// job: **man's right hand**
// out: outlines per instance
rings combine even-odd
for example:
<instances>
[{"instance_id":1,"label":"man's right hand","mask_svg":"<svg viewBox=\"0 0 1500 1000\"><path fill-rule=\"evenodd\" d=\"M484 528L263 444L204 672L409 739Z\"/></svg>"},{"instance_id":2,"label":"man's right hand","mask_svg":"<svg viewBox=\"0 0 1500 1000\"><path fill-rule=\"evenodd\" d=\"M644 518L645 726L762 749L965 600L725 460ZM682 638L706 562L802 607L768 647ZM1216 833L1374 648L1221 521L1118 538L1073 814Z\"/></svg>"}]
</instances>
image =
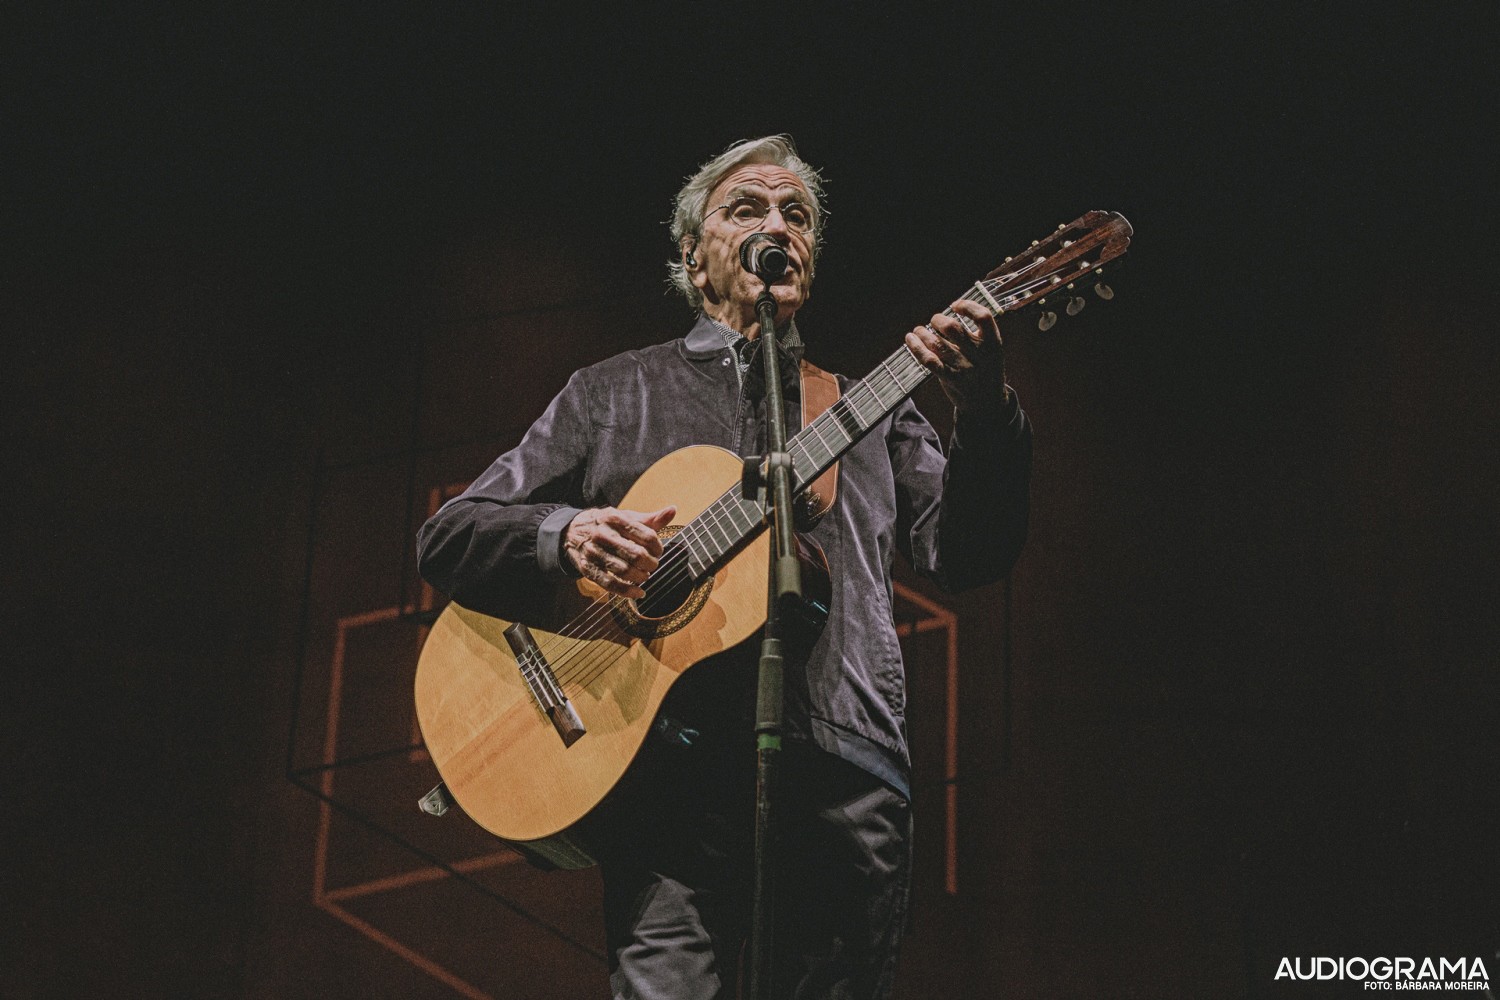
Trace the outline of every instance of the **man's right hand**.
<instances>
[{"instance_id":1,"label":"man's right hand","mask_svg":"<svg viewBox=\"0 0 1500 1000\"><path fill-rule=\"evenodd\" d=\"M669 506L650 514L608 507L587 509L576 515L567 527L564 537L563 551L580 574L609 592L628 598L642 598L646 593L639 586L656 568L664 549L657 532L669 524L676 513L676 506Z\"/></svg>"}]
</instances>

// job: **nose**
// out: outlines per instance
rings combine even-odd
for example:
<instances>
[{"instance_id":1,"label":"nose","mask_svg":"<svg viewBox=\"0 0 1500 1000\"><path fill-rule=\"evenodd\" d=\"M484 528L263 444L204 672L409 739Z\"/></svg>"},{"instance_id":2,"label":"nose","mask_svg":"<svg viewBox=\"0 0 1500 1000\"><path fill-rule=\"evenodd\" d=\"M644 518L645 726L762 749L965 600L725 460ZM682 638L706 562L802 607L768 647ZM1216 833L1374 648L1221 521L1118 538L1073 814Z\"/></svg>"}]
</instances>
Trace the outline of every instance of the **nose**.
<instances>
[{"instance_id":1,"label":"nose","mask_svg":"<svg viewBox=\"0 0 1500 1000\"><path fill-rule=\"evenodd\" d=\"M762 225L761 230L769 234L785 236L791 232L786 224L780 208L773 205L769 209Z\"/></svg>"}]
</instances>

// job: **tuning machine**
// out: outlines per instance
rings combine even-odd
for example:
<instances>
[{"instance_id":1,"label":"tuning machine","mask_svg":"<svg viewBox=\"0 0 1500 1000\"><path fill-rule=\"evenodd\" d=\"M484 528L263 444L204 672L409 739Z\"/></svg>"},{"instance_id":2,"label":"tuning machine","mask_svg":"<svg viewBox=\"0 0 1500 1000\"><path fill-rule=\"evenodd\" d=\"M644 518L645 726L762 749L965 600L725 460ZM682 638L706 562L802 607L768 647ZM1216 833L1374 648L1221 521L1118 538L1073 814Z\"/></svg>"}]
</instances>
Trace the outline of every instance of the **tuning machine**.
<instances>
[{"instance_id":1,"label":"tuning machine","mask_svg":"<svg viewBox=\"0 0 1500 1000\"><path fill-rule=\"evenodd\" d=\"M1053 328L1057 322L1058 318L1056 312L1049 310L1045 310L1039 315L1037 326L1039 331L1046 332ZM1045 306L1047 301L1045 297L1038 300L1038 305Z\"/></svg>"},{"instance_id":2,"label":"tuning machine","mask_svg":"<svg viewBox=\"0 0 1500 1000\"><path fill-rule=\"evenodd\" d=\"M1112 299L1115 293L1109 285L1100 280L1094 286L1094 292L1100 298L1107 301ZM1102 277L1103 272L1101 267L1094 270L1095 277Z\"/></svg>"}]
</instances>

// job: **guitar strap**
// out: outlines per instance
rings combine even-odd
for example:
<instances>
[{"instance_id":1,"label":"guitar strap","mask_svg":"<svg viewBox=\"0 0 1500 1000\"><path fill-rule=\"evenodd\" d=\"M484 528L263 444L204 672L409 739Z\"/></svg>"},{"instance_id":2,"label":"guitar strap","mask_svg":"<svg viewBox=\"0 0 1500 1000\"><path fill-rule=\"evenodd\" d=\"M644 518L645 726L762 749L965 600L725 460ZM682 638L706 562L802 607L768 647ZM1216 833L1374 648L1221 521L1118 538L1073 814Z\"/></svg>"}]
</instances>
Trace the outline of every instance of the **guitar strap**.
<instances>
[{"instance_id":1,"label":"guitar strap","mask_svg":"<svg viewBox=\"0 0 1500 1000\"><path fill-rule=\"evenodd\" d=\"M811 364L804 359L800 363L802 427L807 427L837 401L841 394L837 378ZM836 498L838 466L836 462L815 479L797 499L797 519L802 530L809 528L830 510Z\"/></svg>"}]
</instances>

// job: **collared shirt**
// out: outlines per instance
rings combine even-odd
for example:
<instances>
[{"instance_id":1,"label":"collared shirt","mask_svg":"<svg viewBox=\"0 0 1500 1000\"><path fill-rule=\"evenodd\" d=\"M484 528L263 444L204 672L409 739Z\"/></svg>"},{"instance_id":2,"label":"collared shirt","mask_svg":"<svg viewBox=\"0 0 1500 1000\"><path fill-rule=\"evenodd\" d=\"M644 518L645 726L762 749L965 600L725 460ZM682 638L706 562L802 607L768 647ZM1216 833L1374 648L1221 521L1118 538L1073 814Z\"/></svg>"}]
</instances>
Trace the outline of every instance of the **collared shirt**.
<instances>
[{"instance_id":1,"label":"collared shirt","mask_svg":"<svg viewBox=\"0 0 1500 1000\"><path fill-rule=\"evenodd\" d=\"M701 321L706 322L721 335L734 360L734 366L742 388L745 376L753 358L758 357L754 349L755 344L738 331L721 322L703 315ZM782 352L800 357L803 347L799 332L793 322L788 324L786 330L778 332L778 345Z\"/></svg>"},{"instance_id":2,"label":"collared shirt","mask_svg":"<svg viewBox=\"0 0 1500 1000\"><path fill-rule=\"evenodd\" d=\"M908 398L840 457L837 502L809 533L826 554L833 579L829 621L809 648L787 654L785 735L815 744L874 773L904 795L909 794L905 674L892 615L891 563L897 551L947 590L959 590L997 581L1009 571L1025 539L1029 511L1031 429L1012 392L997 412L960 414L946 459L933 429ZM701 316L687 337L616 356L576 372L516 448L499 457L464 493L445 504L418 533L419 568L432 584L468 607L518 621L541 612L552 587L568 579L560 544L568 523L584 507L617 506L640 475L660 456L689 445L710 443L743 455L764 452L764 406L748 368L742 378L720 324ZM788 433L800 428L800 389L793 364L784 378ZM782 347L790 361L801 357L802 341L788 337Z\"/></svg>"}]
</instances>

